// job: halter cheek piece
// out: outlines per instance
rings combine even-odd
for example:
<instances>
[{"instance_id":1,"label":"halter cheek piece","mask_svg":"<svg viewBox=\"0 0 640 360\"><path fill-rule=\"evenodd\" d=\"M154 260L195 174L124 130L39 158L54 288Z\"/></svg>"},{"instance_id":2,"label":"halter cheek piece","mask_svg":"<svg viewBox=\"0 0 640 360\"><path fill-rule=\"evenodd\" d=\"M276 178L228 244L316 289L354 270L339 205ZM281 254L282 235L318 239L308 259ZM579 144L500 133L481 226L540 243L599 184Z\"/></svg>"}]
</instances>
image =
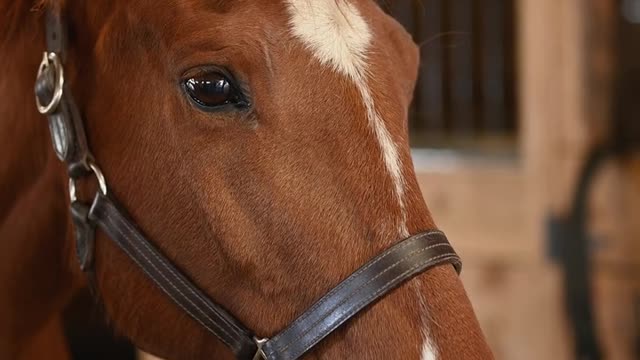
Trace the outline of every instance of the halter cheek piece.
<instances>
[{"instance_id":1,"label":"halter cheek piece","mask_svg":"<svg viewBox=\"0 0 640 360\"><path fill-rule=\"evenodd\" d=\"M109 191L105 178L88 147L81 116L65 81L63 68L66 37L61 17L50 10L46 16L47 48L38 72L35 88L38 111L47 117L54 149L59 159L68 165L71 214L74 222L77 257L83 270L90 270L93 265L95 227L107 234L173 302L204 328L229 347L238 359L294 360L299 358L345 322L396 287L416 275L436 266L447 263L452 264L459 274L462 263L441 231L430 231L411 236L378 255L332 289L282 331L269 339L257 337L239 321L204 293L148 240L136 224L118 203L114 194ZM91 204L83 203L76 198L76 180L91 175L95 176L100 188Z\"/></svg>"}]
</instances>

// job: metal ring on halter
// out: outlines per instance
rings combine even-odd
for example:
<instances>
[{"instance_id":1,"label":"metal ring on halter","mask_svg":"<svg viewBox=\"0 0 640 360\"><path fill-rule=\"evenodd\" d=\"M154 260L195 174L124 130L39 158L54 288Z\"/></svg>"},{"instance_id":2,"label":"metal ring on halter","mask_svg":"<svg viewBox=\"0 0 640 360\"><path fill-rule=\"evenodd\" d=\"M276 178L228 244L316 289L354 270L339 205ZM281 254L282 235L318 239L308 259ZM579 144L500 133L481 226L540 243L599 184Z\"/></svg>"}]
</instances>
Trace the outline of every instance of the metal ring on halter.
<instances>
[{"instance_id":1,"label":"metal ring on halter","mask_svg":"<svg viewBox=\"0 0 640 360\"><path fill-rule=\"evenodd\" d=\"M98 166L94 162L89 162L88 165L91 171L95 176L98 183L99 190L102 195L106 196L108 191L106 180L102 172ZM75 179L73 178L69 178L69 193L70 199L72 203L77 201L77 195Z\"/></svg>"},{"instance_id":2,"label":"metal ring on halter","mask_svg":"<svg viewBox=\"0 0 640 360\"><path fill-rule=\"evenodd\" d=\"M262 348L267 343L269 339L268 338L264 338L260 339L254 336L253 340L257 347L257 350L252 360L258 360L267 359L267 357Z\"/></svg>"},{"instance_id":3,"label":"metal ring on halter","mask_svg":"<svg viewBox=\"0 0 640 360\"><path fill-rule=\"evenodd\" d=\"M53 66L55 81L53 96L48 104L42 105L38 96L36 96L36 104L39 112L44 115L49 115L56 110L62 98L64 85L64 70L57 54L53 52L44 52L42 61L39 67L37 76L40 77L49 67Z\"/></svg>"}]
</instances>

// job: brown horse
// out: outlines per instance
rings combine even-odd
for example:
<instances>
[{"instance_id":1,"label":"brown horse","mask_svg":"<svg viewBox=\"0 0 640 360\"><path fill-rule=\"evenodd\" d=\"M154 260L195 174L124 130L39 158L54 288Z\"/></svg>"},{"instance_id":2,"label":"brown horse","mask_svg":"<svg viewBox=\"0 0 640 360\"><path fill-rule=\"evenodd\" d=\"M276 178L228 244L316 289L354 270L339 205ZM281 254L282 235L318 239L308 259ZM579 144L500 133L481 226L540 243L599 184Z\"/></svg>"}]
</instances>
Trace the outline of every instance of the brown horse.
<instances>
[{"instance_id":1,"label":"brown horse","mask_svg":"<svg viewBox=\"0 0 640 360\"><path fill-rule=\"evenodd\" d=\"M419 64L419 51L405 30L370 0L137 0L47 1L36 5L30 0L0 0L0 166L0 359L63 359L66 353L60 330L60 311L87 282L75 259L66 171L53 152L45 118L37 112L33 100L33 82L45 45L43 9L51 6L65 15L70 29L65 74L83 117L89 143L113 190L155 244L209 296L261 336L268 336L281 330L312 303L365 262L408 235L436 227L420 192L412 165L407 134L407 115ZM407 282L351 320L310 352L306 358L339 359L483 359L492 358L462 285L453 268L443 264ZM95 280L99 296L116 329L146 351L170 359L232 359L231 353L158 290L120 249L99 232L96 239ZM88 181L80 185L86 195L95 185Z\"/></svg>"}]
</instances>

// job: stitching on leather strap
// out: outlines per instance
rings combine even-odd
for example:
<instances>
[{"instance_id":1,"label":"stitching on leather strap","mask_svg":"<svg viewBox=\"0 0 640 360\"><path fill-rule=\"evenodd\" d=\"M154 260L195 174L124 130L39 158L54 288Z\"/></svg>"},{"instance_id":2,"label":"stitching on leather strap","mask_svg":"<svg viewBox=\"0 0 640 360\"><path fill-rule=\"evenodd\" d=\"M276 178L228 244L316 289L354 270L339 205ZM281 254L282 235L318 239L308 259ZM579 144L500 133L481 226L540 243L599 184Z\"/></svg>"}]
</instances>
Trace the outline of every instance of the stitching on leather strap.
<instances>
[{"instance_id":1,"label":"stitching on leather strap","mask_svg":"<svg viewBox=\"0 0 640 360\"><path fill-rule=\"evenodd\" d=\"M214 308L201 296L188 285L185 282L180 275L176 273L172 267L167 264L165 260L158 256L158 255L142 237L126 221L121 221L130 231L135 237L139 239L141 244L151 253L158 262L162 264L164 268L170 272L188 291L201 301L204 306L214 313L218 314L218 310ZM229 322L225 316L220 315L216 317L220 319L231 328L238 337L244 336L241 329L238 329L236 325ZM112 208L116 210L115 206L110 203L106 203ZM208 317L211 321L215 323L212 318ZM228 333L224 332L230 337Z\"/></svg>"},{"instance_id":2,"label":"stitching on leather strap","mask_svg":"<svg viewBox=\"0 0 640 360\"><path fill-rule=\"evenodd\" d=\"M447 243L439 243L437 244L433 244L411 252L401 259L390 265L380 272L374 277L370 279L365 283L355 289L339 303L335 305L330 309L319 319L309 326L307 328L304 332L299 335L293 340L290 341L283 346L278 347L278 352L285 351L292 345L314 329L316 325L324 320L326 316L341 306L346 303L368 285L401 263L404 262L411 257L437 247L446 246L451 246Z\"/></svg>"},{"instance_id":3,"label":"stitching on leather strap","mask_svg":"<svg viewBox=\"0 0 640 360\"><path fill-rule=\"evenodd\" d=\"M452 259L459 259L440 230L432 230L412 237L378 255L323 296L283 331L272 338L269 342L274 345L265 348L269 359L279 358L290 359L302 354L337 328L368 304L409 275L413 275L417 269L435 266ZM202 294L153 247L147 241L107 197L103 197L100 202L96 204L94 214L101 215L96 218L106 232L116 231L122 236L113 238L124 251L178 306L212 334L225 336L217 336L223 343L235 352L247 350L250 337L243 328L233 322L223 309L218 309ZM388 262L412 245L417 247L380 271L362 276L373 267L384 261ZM412 267L392 279L378 286L374 282L404 263L397 271L408 265ZM420 261L419 255L437 247L449 247L435 252L446 252ZM294 334L294 338L283 345L279 345L279 340ZM340 302L334 305L330 302L337 293ZM370 286L375 286L375 291L368 295L363 290L371 290ZM358 300L357 296L362 294L368 297ZM325 324L332 314L337 315ZM445 238L431 238L435 234ZM330 308L318 311L324 305ZM316 320L310 325L305 324L311 320ZM309 335L314 335L311 339L304 339ZM196 316L192 310L203 316ZM345 294L339 294L345 290L349 291ZM357 286L354 290L348 289ZM420 241L425 243L415 244ZM161 278L156 277L158 273Z\"/></svg>"},{"instance_id":4,"label":"stitching on leather strap","mask_svg":"<svg viewBox=\"0 0 640 360\"><path fill-rule=\"evenodd\" d=\"M323 296L309 309L299 318L295 319L294 323L288 328L278 335L271 339L275 342L291 329L296 324L303 322L319 307L325 304L326 300L332 297L337 292L348 286L357 279L359 275L384 259L393 251L398 251L405 248L421 239L437 234L445 236L443 232L439 230L433 230L415 236L412 238L406 240L395 248L391 248L378 256L366 265L355 272L328 293Z\"/></svg>"},{"instance_id":5,"label":"stitching on leather strap","mask_svg":"<svg viewBox=\"0 0 640 360\"><path fill-rule=\"evenodd\" d=\"M200 307L195 304L163 274L160 270L140 249L134 242L128 241L136 250L167 282L175 290L201 313L208 320L213 324L223 333L228 337L232 338L228 332L215 323ZM211 332L215 334L215 331L209 326L208 326L177 300L170 291L164 290L167 295L172 298L175 303L186 312L195 320ZM105 219L112 224L115 229L125 239L127 238L117 225L113 217L111 217L108 213L104 213ZM142 265L125 247L121 247L152 279L154 278ZM221 341L231 348L234 348L227 340L220 338ZM131 229L126 222L118 221L123 224L131 231ZM154 281L161 289L165 287ZM136 233L132 232L133 236L138 237Z\"/></svg>"},{"instance_id":6,"label":"stitching on leather strap","mask_svg":"<svg viewBox=\"0 0 640 360\"><path fill-rule=\"evenodd\" d=\"M457 258L457 254L453 252L432 257L418 263L393 279L382 285L372 294L351 307L348 311L344 312L334 323L340 323L354 315L354 309L357 309L366 304L383 292L385 291L388 286L393 284L398 280L406 276L420 267L433 262L433 266L437 265L436 261L439 263L452 258ZM312 339L304 342L303 349L307 349L310 345L315 343L327 335L324 330L332 326L326 326L319 331L319 334ZM299 336L296 341L302 339Z\"/></svg>"}]
</instances>

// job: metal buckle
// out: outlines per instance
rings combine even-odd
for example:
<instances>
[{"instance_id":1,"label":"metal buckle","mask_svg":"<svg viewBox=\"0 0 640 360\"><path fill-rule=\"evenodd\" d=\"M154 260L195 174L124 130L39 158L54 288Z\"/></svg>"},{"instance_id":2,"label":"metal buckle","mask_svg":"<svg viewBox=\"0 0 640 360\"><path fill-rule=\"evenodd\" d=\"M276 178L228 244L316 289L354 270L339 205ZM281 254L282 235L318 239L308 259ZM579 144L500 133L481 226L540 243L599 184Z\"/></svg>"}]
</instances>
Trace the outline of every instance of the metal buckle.
<instances>
[{"instance_id":1,"label":"metal buckle","mask_svg":"<svg viewBox=\"0 0 640 360\"><path fill-rule=\"evenodd\" d=\"M253 340L257 347L257 350L252 360L267 360L267 357L262 348L267 343L269 339L267 338L258 339L258 338L254 336Z\"/></svg>"},{"instance_id":2,"label":"metal buckle","mask_svg":"<svg viewBox=\"0 0 640 360\"><path fill-rule=\"evenodd\" d=\"M89 168L96 178L99 188L100 193L106 197L108 188L105 177L100 169L96 164L92 162L88 162ZM69 180L69 191L70 201L73 203L77 201L76 183L76 179L71 177Z\"/></svg>"},{"instance_id":3,"label":"metal buckle","mask_svg":"<svg viewBox=\"0 0 640 360\"><path fill-rule=\"evenodd\" d=\"M36 104L39 112L44 115L49 115L56 110L62 98L64 85L64 70L60 60L57 54L53 52L44 52L43 57L38 70L37 77L41 76L52 67L54 72L55 82L53 95L50 102L45 105L41 104L40 99L36 95Z\"/></svg>"}]
</instances>

